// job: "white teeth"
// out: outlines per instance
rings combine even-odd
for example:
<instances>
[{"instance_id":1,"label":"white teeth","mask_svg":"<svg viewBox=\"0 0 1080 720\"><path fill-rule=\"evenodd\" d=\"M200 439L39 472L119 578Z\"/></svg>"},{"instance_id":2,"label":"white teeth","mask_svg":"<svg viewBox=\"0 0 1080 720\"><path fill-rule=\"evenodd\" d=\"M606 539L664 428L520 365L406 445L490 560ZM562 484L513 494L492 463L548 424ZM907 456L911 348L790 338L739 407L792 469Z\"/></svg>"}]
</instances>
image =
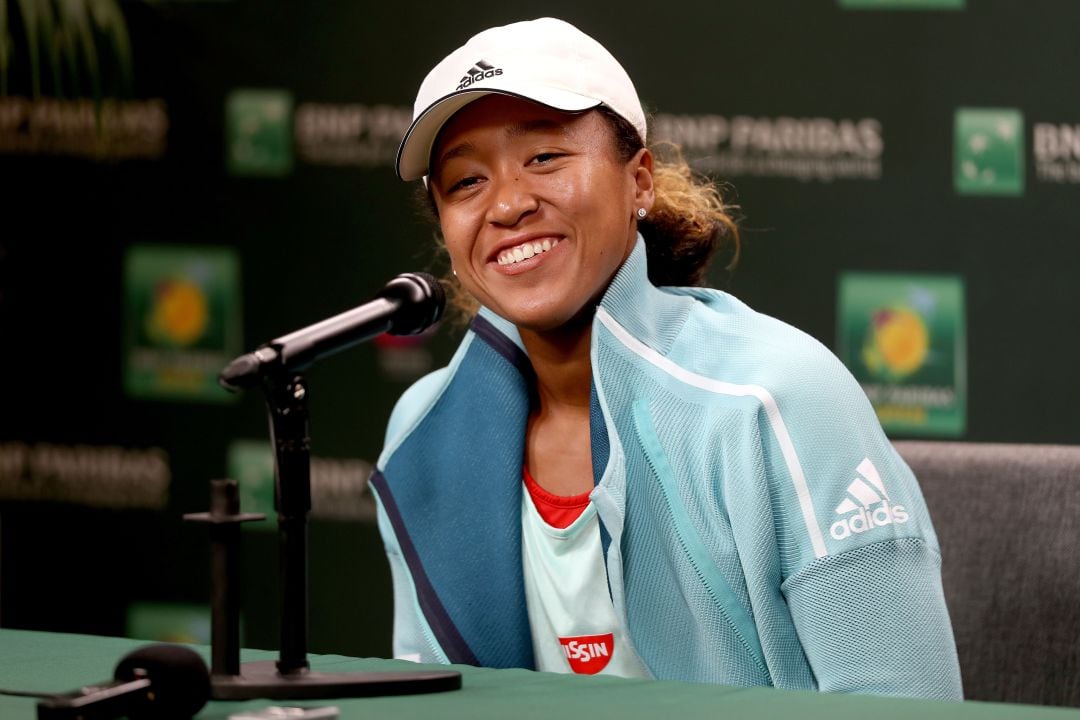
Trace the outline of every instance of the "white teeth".
<instances>
[{"instance_id":1,"label":"white teeth","mask_svg":"<svg viewBox=\"0 0 1080 720\"><path fill-rule=\"evenodd\" d=\"M500 265L510 265L524 260L552 249L558 244L558 240L545 239L542 241L527 242L508 250L503 251L498 255L497 260Z\"/></svg>"}]
</instances>

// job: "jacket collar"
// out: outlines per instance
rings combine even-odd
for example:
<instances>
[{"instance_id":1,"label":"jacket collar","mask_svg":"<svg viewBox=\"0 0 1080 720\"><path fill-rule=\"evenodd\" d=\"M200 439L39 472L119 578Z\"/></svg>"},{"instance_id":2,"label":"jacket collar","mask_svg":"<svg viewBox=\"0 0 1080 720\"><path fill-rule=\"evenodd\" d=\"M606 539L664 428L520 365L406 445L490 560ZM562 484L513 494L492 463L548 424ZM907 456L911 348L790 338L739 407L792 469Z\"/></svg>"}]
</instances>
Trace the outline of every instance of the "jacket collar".
<instances>
[{"instance_id":1,"label":"jacket collar","mask_svg":"<svg viewBox=\"0 0 1080 720\"><path fill-rule=\"evenodd\" d=\"M662 354L667 354L684 323L693 303L689 298L674 295L656 287L649 281L645 242L640 233L633 251L616 275L601 301L601 307L634 336L645 344ZM594 338L597 323L594 319Z\"/></svg>"},{"instance_id":2,"label":"jacket collar","mask_svg":"<svg viewBox=\"0 0 1080 720\"><path fill-rule=\"evenodd\" d=\"M688 298L670 294L652 285L648 278L648 267L645 241L639 232L633 251L616 274L601 300L600 306L621 325L642 342L662 354L666 354L682 326L693 302ZM525 352L524 345L515 326L486 307L482 307L478 314ZM598 320L593 322L594 338Z\"/></svg>"}]
</instances>

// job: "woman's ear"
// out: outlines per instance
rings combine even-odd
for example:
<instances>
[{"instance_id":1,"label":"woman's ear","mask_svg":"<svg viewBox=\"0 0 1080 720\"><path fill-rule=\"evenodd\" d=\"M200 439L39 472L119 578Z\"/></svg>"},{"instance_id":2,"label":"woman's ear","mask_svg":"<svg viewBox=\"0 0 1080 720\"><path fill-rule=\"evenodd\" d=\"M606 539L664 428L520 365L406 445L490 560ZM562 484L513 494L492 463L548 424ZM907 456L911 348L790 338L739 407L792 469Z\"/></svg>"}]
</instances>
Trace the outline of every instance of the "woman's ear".
<instances>
[{"instance_id":1,"label":"woman's ear","mask_svg":"<svg viewBox=\"0 0 1080 720\"><path fill-rule=\"evenodd\" d=\"M646 148L641 148L629 162L628 167L633 174L635 186L634 208L643 208L647 211L651 210L655 201L654 176L653 178L654 160L652 153Z\"/></svg>"}]
</instances>

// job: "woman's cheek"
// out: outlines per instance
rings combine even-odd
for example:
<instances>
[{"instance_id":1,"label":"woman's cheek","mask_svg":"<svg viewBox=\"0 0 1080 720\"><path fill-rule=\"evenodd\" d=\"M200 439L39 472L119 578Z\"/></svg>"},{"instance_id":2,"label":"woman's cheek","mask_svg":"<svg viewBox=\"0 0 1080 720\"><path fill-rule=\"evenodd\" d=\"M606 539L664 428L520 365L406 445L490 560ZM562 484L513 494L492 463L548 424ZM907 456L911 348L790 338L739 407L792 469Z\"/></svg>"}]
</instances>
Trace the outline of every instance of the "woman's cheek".
<instances>
[{"instance_id":1,"label":"woman's cheek","mask_svg":"<svg viewBox=\"0 0 1080 720\"><path fill-rule=\"evenodd\" d=\"M553 179L548 185L546 194L550 204L562 212L572 211L576 206L581 204L581 200L585 197L582 190L589 187L588 183L589 177L578 175L570 176L569 174Z\"/></svg>"},{"instance_id":2,"label":"woman's cheek","mask_svg":"<svg viewBox=\"0 0 1080 720\"><path fill-rule=\"evenodd\" d=\"M445 210L440 219L441 230L447 250L456 266L466 261L475 244L477 225L473 217L457 208Z\"/></svg>"}]
</instances>

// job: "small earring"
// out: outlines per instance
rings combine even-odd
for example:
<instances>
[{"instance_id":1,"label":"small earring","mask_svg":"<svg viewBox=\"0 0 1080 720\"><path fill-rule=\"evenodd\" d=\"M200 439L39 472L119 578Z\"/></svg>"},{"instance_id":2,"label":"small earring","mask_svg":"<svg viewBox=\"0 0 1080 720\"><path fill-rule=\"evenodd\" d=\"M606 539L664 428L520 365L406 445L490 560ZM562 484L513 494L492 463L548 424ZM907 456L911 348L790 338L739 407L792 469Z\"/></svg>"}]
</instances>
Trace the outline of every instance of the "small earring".
<instances>
[{"instance_id":1,"label":"small earring","mask_svg":"<svg viewBox=\"0 0 1080 720\"><path fill-rule=\"evenodd\" d=\"M458 277L457 276L456 268L454 268L453 265L451 269L454 277Z\"/></svg>"},{"instance_id":2,"label":"small earring","mask_svg":"<svg viewBox=\"0 0 1080 720\"><path fill-rule=\"evenodd\" d=\"M637 209L636 213L639 220L646 217L648 211L643 207Z\"/></svg>"}]
</instances>

